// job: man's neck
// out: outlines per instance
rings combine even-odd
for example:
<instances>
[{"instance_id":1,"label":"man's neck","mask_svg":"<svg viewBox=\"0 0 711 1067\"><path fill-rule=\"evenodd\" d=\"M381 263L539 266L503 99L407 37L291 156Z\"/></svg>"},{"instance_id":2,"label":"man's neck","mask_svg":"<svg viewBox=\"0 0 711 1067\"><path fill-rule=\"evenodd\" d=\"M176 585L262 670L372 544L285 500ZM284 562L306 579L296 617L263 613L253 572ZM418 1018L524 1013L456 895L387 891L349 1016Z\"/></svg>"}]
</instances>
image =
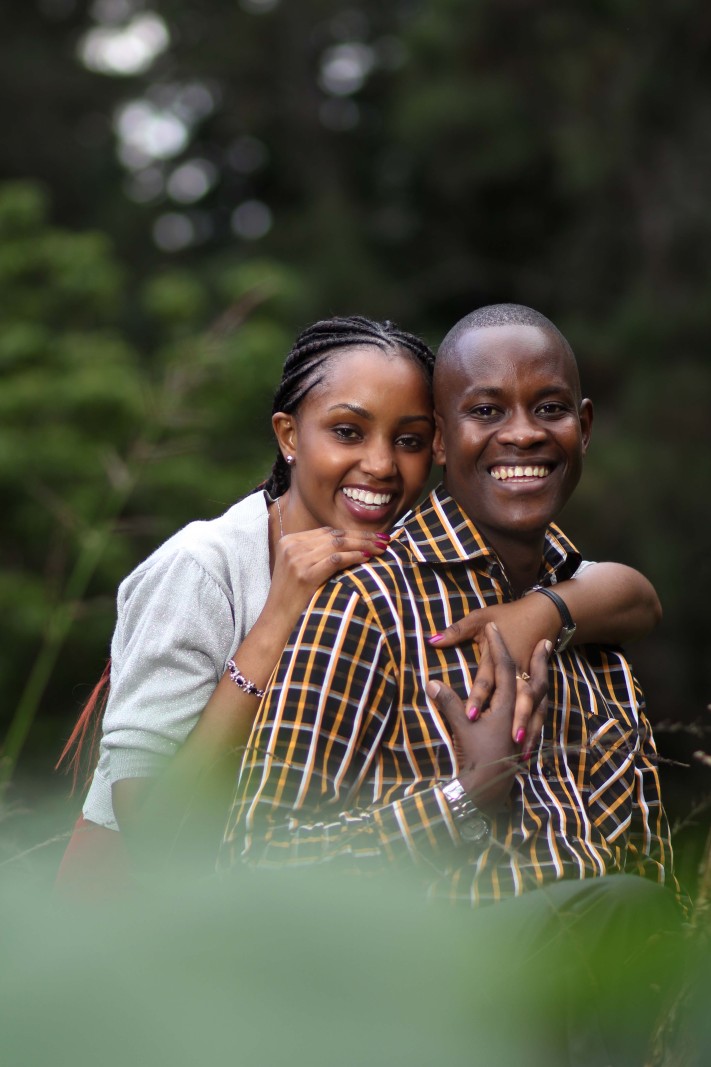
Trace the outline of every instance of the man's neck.
<instances>
[{"instance_id":1,"label":"man's neck","mask_svg":"<svg viewBox=\"0 0 711 1067\"><path fill-rule=\"evenodd\" d=\"M539 534L526 540L517 535L508 536L499 532L492 533L485 529L478 527L486 539L496 552L500 560L514 596L518 597L537 582L540 573L545 544L545 533Z\"/></svg>"}]
</instances>

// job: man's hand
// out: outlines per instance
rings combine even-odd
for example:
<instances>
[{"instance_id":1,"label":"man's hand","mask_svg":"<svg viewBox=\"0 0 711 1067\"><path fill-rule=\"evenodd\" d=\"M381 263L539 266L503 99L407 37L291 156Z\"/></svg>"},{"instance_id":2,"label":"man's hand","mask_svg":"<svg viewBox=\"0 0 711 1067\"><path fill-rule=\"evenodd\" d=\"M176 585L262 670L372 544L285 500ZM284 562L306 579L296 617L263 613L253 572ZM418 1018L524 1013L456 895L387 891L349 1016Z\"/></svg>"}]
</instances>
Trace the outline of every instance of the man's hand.
<instances>
[{"instance_id":1,"label":"man's hand","mask_svg":"<svg viewBox=\"0 0 711 1067\"><path fill-rule=\"evenodd\" d=\"M464 703L450 687L434 679L427 683L426 691L449 724L461 757L459 780L478 808L493 813L500 809L509 794L517 766L517 749L512 737L512 728L518 704L523 701L533 711L529 724L534 724L536 744L540 736L547 705L549 641L541 641L536 645L531 660L530 678L526 681L517 675L515 665L495 624L491 623L486 626L479 669L492 679L491 695L486 709L474 716L468 712Z\"/></svg>"}]
</instances>

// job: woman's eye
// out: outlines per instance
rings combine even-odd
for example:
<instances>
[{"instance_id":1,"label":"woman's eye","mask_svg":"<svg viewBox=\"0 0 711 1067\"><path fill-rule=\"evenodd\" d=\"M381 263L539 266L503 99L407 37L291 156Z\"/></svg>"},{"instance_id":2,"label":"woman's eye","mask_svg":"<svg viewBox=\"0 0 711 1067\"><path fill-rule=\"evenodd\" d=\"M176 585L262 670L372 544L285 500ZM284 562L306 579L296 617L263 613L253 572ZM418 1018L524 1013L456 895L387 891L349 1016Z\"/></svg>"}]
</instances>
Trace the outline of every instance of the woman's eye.
<instances>
[{"instance_id":1,"label":"woman's eye","mask_svg":"<svg viewBox=\"0 0 711 1067\"><path fill-rule=\"evenodd\" d=\"M348 441L358 440L360 437L359 431L353 427L345 426L336 426L333 430L334 434L341 440Z\"/></svg>"},{"instance_id":2,"label":"woman's eye","mask_svg":"<svg viewBox=\"0 0 711 1067\"><path fill-rule=\"evenodd\" d=\"M421 449L425 446L421 436L409 434L400 436L396 441L399 446L411 451L416 451Z\"/></svg>"}]
</instances>

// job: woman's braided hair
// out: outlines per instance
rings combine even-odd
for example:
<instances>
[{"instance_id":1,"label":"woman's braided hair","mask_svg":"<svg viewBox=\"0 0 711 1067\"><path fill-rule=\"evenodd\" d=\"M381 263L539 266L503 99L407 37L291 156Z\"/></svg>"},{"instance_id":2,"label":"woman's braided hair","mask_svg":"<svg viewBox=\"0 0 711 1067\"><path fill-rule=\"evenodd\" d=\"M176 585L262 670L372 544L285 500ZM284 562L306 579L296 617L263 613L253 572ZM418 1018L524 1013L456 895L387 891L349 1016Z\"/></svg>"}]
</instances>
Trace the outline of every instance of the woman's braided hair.
<instances>
[{"instance_id":1,"label":"woman's braided hair","mask_svg":"<svg viewBox=\"0 0 711 1067\"><path fill-rule=\"evenodd\" d=\"M273 400L272 413L281 412L290 413L296 411L308 393L321 379L321 368L334 352L349 346L362 345L374 345L385 351L394 352L398 350L418 365L431 386L434 367L434 353L419 337L401 330L391 321L377 322L361 316L347 316L321 320L308 327L299 334L285 361L281 379ZM289 487L291 471L279 449L270 475L259 488L267 491L271 497L281 496Z\"/></svg>"},{"instance_id":2,"label":"woman's braided hair","mask_svg":"<svg viewBox=\"0 0 711 1067\"><path fill-rule=\"evenodd\" d=\"M391 321L375 322L359 315L322 320L306 328L297 338L285 361L281 380L274 397L272 413L280 411L287 413L295 411L308 393L321 379L320 369L333 353L348 346L361 345L374 345L385 351L400 352L420 366L431 387L434 368L434 354L421 339L397 328ZM85 763L93 773L98 753L99 737L98 729L109 693L111 664L109 660L100 679L83 709L57 764L57 768L64 763L73 772L74 788ZM290 485L290 470L279 450L270 477L257 488L264 489L274 498L283 494Z\"/></svg>"}]
</instances>

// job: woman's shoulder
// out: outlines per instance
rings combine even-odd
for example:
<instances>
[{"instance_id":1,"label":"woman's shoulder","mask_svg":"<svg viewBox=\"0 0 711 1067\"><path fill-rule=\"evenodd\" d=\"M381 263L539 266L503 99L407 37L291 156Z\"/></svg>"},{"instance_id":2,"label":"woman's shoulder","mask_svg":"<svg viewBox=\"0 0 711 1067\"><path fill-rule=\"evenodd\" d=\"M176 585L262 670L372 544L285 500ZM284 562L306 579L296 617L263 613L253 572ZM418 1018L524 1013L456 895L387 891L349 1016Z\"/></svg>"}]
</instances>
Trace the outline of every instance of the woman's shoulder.
<instances>
[{"instance_id":1,"label":"woman's shoulder","mask_svg":"<svg viewBox=\"0 0 711 1067\"><path fill-rule=\"evenodd\" d=\"M179 530L164 542L129 574L120 585L124 595L150 575L157 576L175 568L183 573L186 568L196 569L221 584L233 585L229 577L248 565L258 570L266 568L268 576L268 533L266 500L263 493L258 492L242 499L217 518L202 520L194 520Z\"/></svg>"}]
</instances>

